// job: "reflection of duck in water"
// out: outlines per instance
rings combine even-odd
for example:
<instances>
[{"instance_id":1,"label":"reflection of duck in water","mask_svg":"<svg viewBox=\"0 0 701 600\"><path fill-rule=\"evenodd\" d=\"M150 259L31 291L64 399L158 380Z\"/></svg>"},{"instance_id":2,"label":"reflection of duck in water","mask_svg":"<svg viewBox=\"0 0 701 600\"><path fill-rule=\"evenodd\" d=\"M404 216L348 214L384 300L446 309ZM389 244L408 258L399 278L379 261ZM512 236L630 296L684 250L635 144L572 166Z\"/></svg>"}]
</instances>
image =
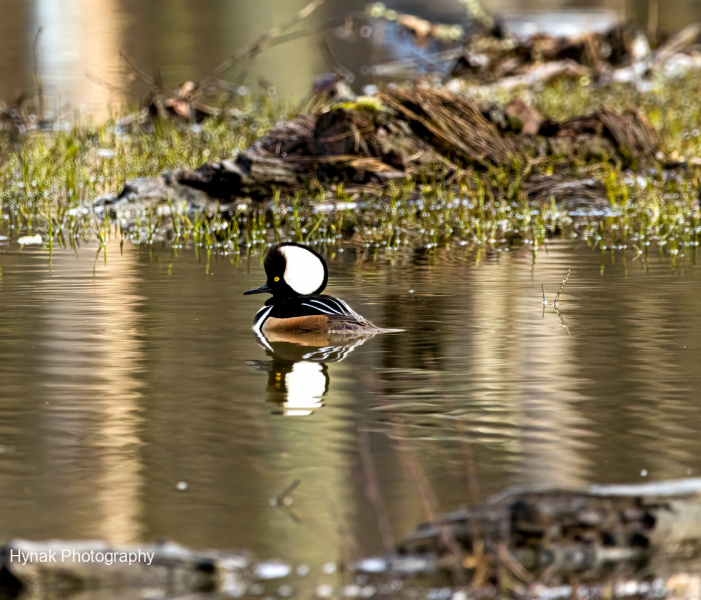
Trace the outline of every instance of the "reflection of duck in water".
<instances>
[{"instance_id":1,"label":"reflection of duck in water","mask_svg":"<svg viewBox=\"0 0 701 600\"><path fill-rule=\"evenodd\" d=\"M306 246L293 243L284 243L272 247L265 256L264 266L267 277L266 284L243 294L272 293L271 297L254 317L254 331L267 335L271 332L314 332L339 336L354 337L399 331L378 328L354 311L342 300L321 293L327 285L328 271L325 261L318 253Z\"/></svg>"},{"instance_id":2,"label":"reflection of duck in water","mask_svg":"<svg viewBox=\"0 0 701 600\"><path fill-rule=\"evenodd\" d=\"M363 343L367 337L333 344L328 335L318 334L303 334L277 333L273 332L266 337L259 335L260 344L264 347L271 361L248 361L249 366L268 372L267 396L266 401L281 406L281 414L289 416L305 416L311 414L318 408L322 407L329 385L329 377L327 363L342 361L355 348Z\"/></svg>"}]
</instances>

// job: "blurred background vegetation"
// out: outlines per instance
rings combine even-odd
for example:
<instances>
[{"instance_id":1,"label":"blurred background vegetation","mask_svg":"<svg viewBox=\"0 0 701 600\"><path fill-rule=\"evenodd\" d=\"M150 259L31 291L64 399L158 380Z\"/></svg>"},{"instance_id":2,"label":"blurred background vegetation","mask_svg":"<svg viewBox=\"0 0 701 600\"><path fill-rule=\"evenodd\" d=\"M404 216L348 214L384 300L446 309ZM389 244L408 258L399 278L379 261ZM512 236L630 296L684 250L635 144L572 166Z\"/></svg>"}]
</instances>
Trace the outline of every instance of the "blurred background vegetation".
<instances>
[{"instance_id":1,"label":"blurred background vegetation","mask_svg":"<svg viewBox=\"0 0 701 600\"><path fill-rule=\"evenodd\" d=\"M274 26L286 21L307 4L306 0L264 0L255 2L220 0L153 0L146 2L135 0L4 0L0 30L0 100L9 102L32 89L34 76L33 45L38 28L43 28L37 50L38 66L48 97L59 103L68 102L74 107L84 106L103 113L107 102L138 100L95 85L84 73L89 71L127 90L134 89L132 72L120 57L120 51L146 72L158 68L167 84L175 86L186 80L200 78L221 61ZM701 4L690 0L531 0L484 0L485 9L527 30L534 24L559 33L566 33L574 28L603 28L619 20L628 20L645 29L649 27L662 35L673 33L701 17ZM317 36L309 36L266 51L256 61L247 82L254 84L261 75L282 93L300 95L307 93L315 76L329 70L319 49ZM459 0L391 0L386 6L438 22L466 24L468 18L466 6ZM329 32L325 35L333 52L353 73L372 61L369 45L345 42ZM310 17L305 26L318 25L352 11L363 11L367 3L363 0L330 0Z\"/></svg>"}]
</instances>

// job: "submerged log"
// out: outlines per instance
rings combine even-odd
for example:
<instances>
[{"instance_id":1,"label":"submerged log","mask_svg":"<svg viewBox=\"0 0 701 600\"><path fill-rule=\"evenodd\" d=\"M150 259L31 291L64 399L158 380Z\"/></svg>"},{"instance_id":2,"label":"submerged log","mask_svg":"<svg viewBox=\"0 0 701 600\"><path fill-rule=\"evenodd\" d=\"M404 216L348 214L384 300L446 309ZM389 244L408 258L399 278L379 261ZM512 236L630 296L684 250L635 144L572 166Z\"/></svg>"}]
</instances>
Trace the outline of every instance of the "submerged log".
<instances>
[{"instance_id":1,"label":"submerged log","mask_svg":"<svg viewBox=\"0 0 701 600\"><path fill-rule=\"evenodd\" d=\"M583 491L553 490L507 492L478 507L449 514L438 522L423 525L400 544L400 553L411 555L432 555L438 557L437 564L446 567L457 563L471 572L481 569L481 578L495 578L500 568L512 569L527 581L546 575L549 581L598 581L612 571L612 566L627 564L631 573L643 572L649 575L651 565L669 565L697 557L701 544L701 478L643 485L595 486ZM446 539L453 540L462 553L456 557L445 544Z\"/></svg>"}]
</instances>

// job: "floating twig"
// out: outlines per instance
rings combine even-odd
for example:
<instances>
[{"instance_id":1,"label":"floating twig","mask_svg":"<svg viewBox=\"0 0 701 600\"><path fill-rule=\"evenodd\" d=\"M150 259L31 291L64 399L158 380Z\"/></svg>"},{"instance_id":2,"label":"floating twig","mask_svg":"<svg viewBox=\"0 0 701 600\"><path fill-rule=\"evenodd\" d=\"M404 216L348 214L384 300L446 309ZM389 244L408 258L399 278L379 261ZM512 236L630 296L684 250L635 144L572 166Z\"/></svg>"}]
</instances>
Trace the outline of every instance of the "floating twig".
<instances>
[{"instance_id":1,"label":"floating twig","mask_svg":"<svg viewBox=\"0 0 701 600\"><path fill-rule=\"evenodd\" d=\"M292 500L291 495L301 483L300 479L295 480L288 486L275 498L271 499L271 505L276 506L289 506L292 504Z\"/></svg>"},{"instance_id":2,"label":"floating twig","mask_svg":"<svg viewBox=\"0 0 701 600\"><path fill-rule=\"evenodd\" d=\"M572 268L569 268L567 274L560 287L555 297L553 302L553 306L556 307L558 303L559 298L564 288L568 281L570 275L571 269Z\"/></svg>"},{"instance_id":3,"label":"floating twig","mask_svg":"<svg viewBox=\"0 0 701 600\"><path fill-rule=\"evenodd\" d=\"M547 303L544 290L544 284L541 284L543 298L542 302L543 308L542 314L542 318L544 318L545 314L545 310Z\"/></svg>"},{"instance_id":4,"label":"floating twig","mask_svg":"<svg viewBox=\"0 0 701 600\"><path fill-rule=\"evenodd\" d=\"M569 338L570 337L571 339L571 333L567 324L564 318L561 314L559 310L556 305L554 305L555 311L561 322L563 326L566 330Z\"/></svg>"}]
</instances>

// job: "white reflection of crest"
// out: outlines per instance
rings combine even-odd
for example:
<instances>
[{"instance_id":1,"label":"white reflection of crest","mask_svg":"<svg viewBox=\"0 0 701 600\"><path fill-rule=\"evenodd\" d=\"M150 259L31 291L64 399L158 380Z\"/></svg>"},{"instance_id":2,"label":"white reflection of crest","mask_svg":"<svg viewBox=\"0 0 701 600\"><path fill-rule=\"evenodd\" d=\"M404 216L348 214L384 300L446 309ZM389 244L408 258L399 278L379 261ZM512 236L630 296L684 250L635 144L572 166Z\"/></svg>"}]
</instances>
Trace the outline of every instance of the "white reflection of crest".
<instances>
[{"instance_id":1,"label":"white reflection of crest","mask_svg":"<svg viewBox=\"0 0 701 600\"><path fill-rule=\"evenodd\" d=\"M272 333L267 336L257 332L259 343L264 347L272 362L253 361L249 362L258 370L268 371L268 386L267 401L279 405L283 415L290 416L307 416L324 405L324 398L329 388L329 376L327 364L339 362L345 359L349 353L362 344L371 336L348 339L315 333L308 334Z\"/></svg>"},{"instance_id":2,"label":"white reflection of crest","mask_svg":"<svg viewBox=\"0 0 701 600\"><path fill-rule=\"evenodd\" d=\"M294 364L291 371L284 377L287 391L283 406L286 416L305 416L311 414L314 410L323 406L323 397L326 391L327 376L323 365L317 362L301 361Z\"/></svg>"}]
</instances>

